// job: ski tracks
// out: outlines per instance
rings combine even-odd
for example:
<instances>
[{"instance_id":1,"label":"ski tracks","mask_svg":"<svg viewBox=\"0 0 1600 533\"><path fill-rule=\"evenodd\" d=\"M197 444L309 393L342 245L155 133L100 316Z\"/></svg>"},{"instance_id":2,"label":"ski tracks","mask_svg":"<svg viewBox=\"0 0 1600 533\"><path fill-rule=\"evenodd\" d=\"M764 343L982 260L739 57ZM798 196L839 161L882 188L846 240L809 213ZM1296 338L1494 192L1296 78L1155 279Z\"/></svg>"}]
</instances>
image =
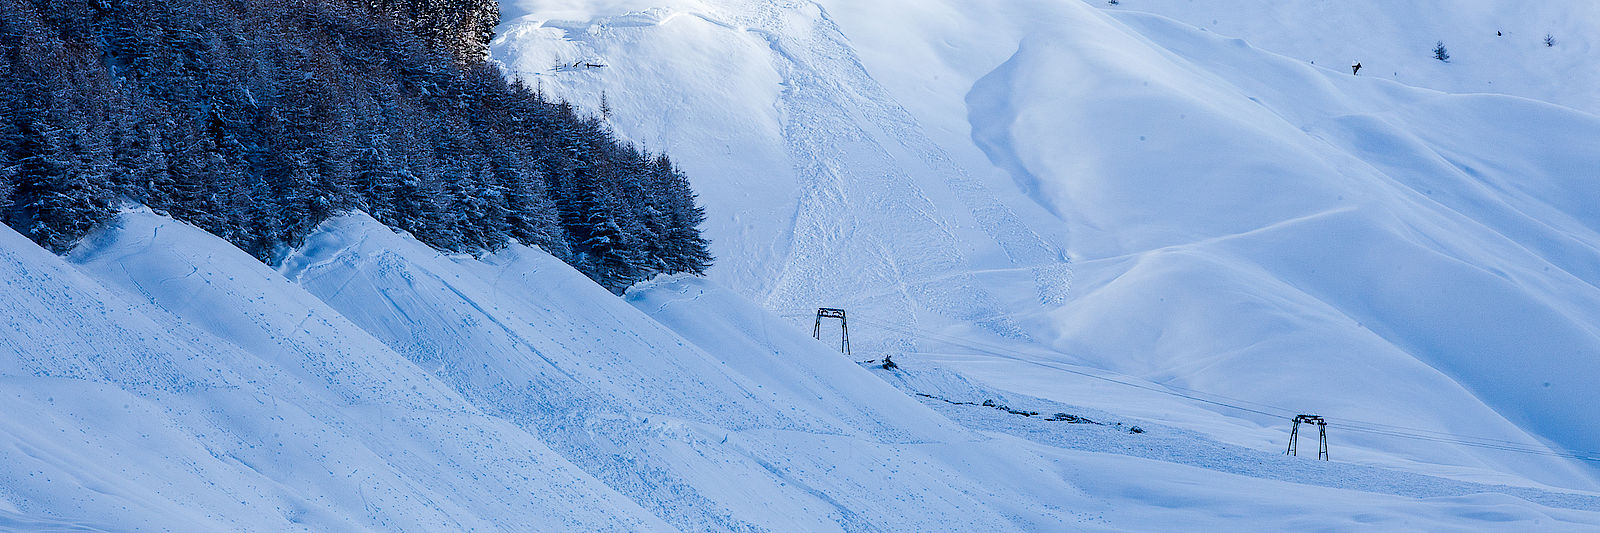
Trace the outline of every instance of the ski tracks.
<instances>
[{"instance_id":1,"label":"ski tracks","mask_svg":"<svg viewBox=\"0 0 1600 533\"><path fill-rule=\"evenodd\" d=\"M778 104L785 119L782 130L804 191L796 209L789 252L780 278L768 296L768 305L821 302L834 297L902 322L916 322L918 307L955 320L973 322L998 335L1028 338L1010 315L1017 310L1003 308L983 286L966 254L975 247L958 233L960 222L946 215L952 206L938 204L924 187L942 187L972 218L979 229L1001 249L1015 268L1029 270L1042 304L1063 303L1071 285L1071 267L1064 254L1046 242L979 181L954 162L947 152L924 134L914 118L877 83L856 56L846 37L821 6L809 3L752 6L754 12L737 22L768 41L785 85Z\"/></svg>"}]
</instances>

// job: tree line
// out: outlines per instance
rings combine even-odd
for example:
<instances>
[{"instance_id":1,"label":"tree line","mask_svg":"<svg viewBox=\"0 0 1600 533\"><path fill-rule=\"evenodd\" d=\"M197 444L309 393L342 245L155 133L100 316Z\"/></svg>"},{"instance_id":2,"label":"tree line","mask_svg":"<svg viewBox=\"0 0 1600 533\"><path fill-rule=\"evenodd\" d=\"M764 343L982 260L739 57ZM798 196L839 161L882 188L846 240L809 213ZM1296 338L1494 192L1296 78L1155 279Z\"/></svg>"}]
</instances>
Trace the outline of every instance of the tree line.
<instances>
[{"instance_id":1,"label":"tree line","mask_svg":"<svg viewBox=\"0 0 1600 533\"><path fill-rule=\"evenodd\" d=\"M476 21L457 37L419 36L408 30L417 26L353 0L0 0L0 220L58 253L131 200L200 227L273 264L327 217L358 209L441 250L475 253L495 250L513 241L540 246L615 292L657 273L703 272L712 260L698 226L705 219L685 176L669 158L618 140L606 125L507 77L480 57L488 35ZM444 19L481 21L485 15L456 15ZM440 47L439 41L464 42L463 47Z\"/></svg>"}]
</instances>

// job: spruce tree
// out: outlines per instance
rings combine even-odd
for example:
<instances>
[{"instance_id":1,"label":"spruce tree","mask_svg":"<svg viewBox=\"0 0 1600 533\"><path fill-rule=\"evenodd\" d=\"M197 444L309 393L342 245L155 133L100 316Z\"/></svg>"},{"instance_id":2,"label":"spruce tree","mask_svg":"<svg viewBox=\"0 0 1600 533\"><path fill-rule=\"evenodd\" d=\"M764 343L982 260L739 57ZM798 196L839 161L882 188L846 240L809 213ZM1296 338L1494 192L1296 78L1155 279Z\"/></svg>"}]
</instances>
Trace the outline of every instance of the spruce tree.
<instances>
[{"instance_id":1,"label":"spruce tree","mask_svg":"<svg viewBox=\"0 0 1600 533\"><path fill-rule=\"evenodd\" d=\"M0 0L0 136L0 218L51 249L64 250L125 197L205 229L270 263L325 219L356 208L439 249L483 253L515 241L542 247L615 292L658 272L702 272L711 260L698 227L704 218L684 177L669 162L618 140L601 118L585 116L567 102L554 102L475 58L487 43L486 0L412 2L425 12L404 20L365 15L366 6L328 0L265 0L240 4L223 0L124 0L108 3L42 4L27 0Z\"/></svg>"}]
</instances>

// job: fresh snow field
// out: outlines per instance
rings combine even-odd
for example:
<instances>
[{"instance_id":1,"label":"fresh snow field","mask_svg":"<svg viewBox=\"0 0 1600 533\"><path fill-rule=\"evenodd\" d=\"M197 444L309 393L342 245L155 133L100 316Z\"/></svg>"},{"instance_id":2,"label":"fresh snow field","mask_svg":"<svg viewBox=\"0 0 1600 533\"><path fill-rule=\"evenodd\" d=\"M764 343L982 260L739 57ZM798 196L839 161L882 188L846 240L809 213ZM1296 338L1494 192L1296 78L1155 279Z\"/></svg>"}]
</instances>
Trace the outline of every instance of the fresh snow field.
<instances>
[{"instance_id":1,"label":"fresh snow field","mask_svg":"<svg viewBox=\"0 0 1600 533\"><path fill-rule=\"evenodd\" d=\"M1044 1L515 0L505 3L495 58L530 83L596 111L604 93L617 132L681 163L705 203L718 262L708 278L658 277L617 298L544 251L518 245L481 257L442 254L357 212L329 220L278 265L264 265L217 237L144 208L130 208L61 257L0 226L0 531L1169 531L1173 530L1600 531L1600 426L1585 419L1600 375L1600 151L1588 30L1600 16L1585 2L1308 2ZM1302 428L1299 457L1283 455L1292 415L1326 415L1332 461L1316 461L1316 428ZM838 353L836 323L810 338L817 306L847 308L854 354ZM1434 40L1451 46L1451 64L1430 59Z\"/></svg>"}]
</instances>

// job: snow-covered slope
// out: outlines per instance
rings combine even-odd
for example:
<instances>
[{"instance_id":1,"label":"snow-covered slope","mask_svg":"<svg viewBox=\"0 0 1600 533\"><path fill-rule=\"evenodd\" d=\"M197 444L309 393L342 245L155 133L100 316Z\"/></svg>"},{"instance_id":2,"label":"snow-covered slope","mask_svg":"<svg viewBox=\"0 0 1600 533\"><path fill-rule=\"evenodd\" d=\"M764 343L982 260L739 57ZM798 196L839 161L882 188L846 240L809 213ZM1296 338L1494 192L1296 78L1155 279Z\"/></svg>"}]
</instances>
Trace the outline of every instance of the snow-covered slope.
<instances>
[{"instance_id":1,"label":"snow-covered slope","mask_svg":"<svg viewBox=\"0 0 1600 533\"><path fill-rule=\"evenodd\" d=\"M276 273L217 238L147 211L132 211L97 233L65 260L0 227L0 271L7 283L0 321L15 333L0 337L0 394L12 408L0 411L0 529L141 530L972 530L1285 529L1311 524L1440 530L1488 525L1579 530L1600 525L1600 497L1456 482L1345 465L1298 469L1300 459L1232 447L1177 428L1146 423L1142 432L1127 431L1134 420L1031 398L996 391L933 367L874 374L724 288L697 277L660 279L619 300L544 252L518 246L484 259L444 256L359 214L329 221ZM1071 409L1107 425L1053 421L953 402L980 398L1031 408Z\"/></svg>"},{"instance_id":2,"label":"snow-covered slope","mask_svg":"<svg viewBox=\"0 0 1600 533\"><path fill-rule=\"evenodd\" d=\"M551 442L577 464L681 529L702 530L863 528L890 522L909 529L931 529L959 523L978 529L1008 529L1017 521L1034 529L1069 519L1057 501L1073 491L1038 462L1004 461L1011 474L1030 479L1026 493L1013 486L978 483L966 476L992 476L987 468L962 467L1006 447L983 443L839 356L827 352L785 325L771 334L785 343L755 352L736 329L711 353L691 344L547 254L518 246L486 259L447 258L362 216L327 223L284 268L290 277L421 366L430 368L475 402ZM729 295L720 302L705 302L703 310L731 304ZM946 448L941 458L922 448Z\"/></svg>"},{"instance_id":3,"label":"snow-covered slope","mask_svg":"<svg viewBox=\"0 0 1600 533\"><path fill-rule=\"evenodd\" d=\"M605 93L619 132L673 155L691 174L711 216L707 226L721 260L712 277L770 309L801 314L820 305L849 308L855 347L931 359L1016 392L1151 417L1257 450L1282 447L1290 415L1311 411L1333 419L1336 454L1345 459L1477 480L1596 489L1594 466L1568 459L1413 438L1420 434L1491 439L1537 450L1600 450L1600 425L1572 423L1600 374L1600 326L1592 312L1600 302L1600 223L1594 175L1600 120L1585 113L1515 96L1447 94L1281 55L1161 16L1076 2L824 2L650 0L511 2L493 54L532 83L595 109ZM1566 48L1557 59L1505 75L1509 93L1581 106L1592 85L1551 78L1587 58ZM1501 13L1521 38L1545 16L1580 22L1593 14L1581 3L1550 3L1528 16L1507 11L1520 3L1481 2L1439 24L1459 25ZM1371 25L1374 67L1409 42L1404 18L1425 9L1373 1L1347 11L1399 22ZM1065 370L1118 372L1127 381L1177 386L1254 412L1126 387L1100 388ZM1318 16L1282 8L1236 10L1229 27L1262 28ZM1345 53L1331 44L1351 33L1318 33L1311 48L1273 47L1287 53ZM1477 58L1436 66L1424 55L1407 72L1446 67L1500 75ZM1424 76L1433 89L1477 91L1458 71ZM1210 9L1153 3L1147 8L1191 19ZM580 59L607 67L551 70ZM1527 65L1544 49L1514 56ZM1457 54L1480 55L1464 41Z\"/></svg>"},{"instance_id":4,"label":"snow-covered slope","mask_svg":"<svg viewBox=\"0 0 1600 533\"><path fill-rule=\"evenodd\" d=\"M1281 530L1306 528L1588 530L1600 528L1595 468L1561 452L1600 449L1600 426L1579 422L1600 371L1600 221L1594 175L1600 118L1547 102L1582 108L1585 89L1537 81L1568 66L1532 66L1500 96L1476 94L1463 76L1498 72L1465 58L1432 75L1354 76L1318 57L1358 33L1328 32L1302 43L1275 32L1312 14L1256 4L1200 29L1211 7L1125 0L1120 10L1076 2L524 0L508 4L496 55L550 92L596 108L604 93L620 133L671 153L697 182L720 260L711 278L658 278L617 299L543 251L516 246L482 258L443 255L358 213L328 221L280 265L270 269L217 238L145 210L128 211L63 259L0 227L0 520L0 529L159 530ZM1326 414L1334 462L1282 455L1290 414ZM849 308L854 359L793 327L819 304ZM1396 25L1376 24L1364 62L1412 46ZM1580 23L1593 15L1577 3L1546 3L1530 13ZM1421 8L1351 0L1345 13L1419 15ZM1446 18L1440 29L1510 11L1486 1ZM1506 13L1519 36L1542 21ZM1489 54L1448 37L1459 58ZM894 354L899 370L855 362ZM583 59L606 67L549 69Z\"/></svg>"},{"instance_id":5,"label":"snow-covered slope","mask_svg":"<svg viewBox=\"0 0 1600 533\"><path fill-rule=\"evenodd\" d=\"M1375 2L1312 2L1290 3L1259 0L1200 2L1189 0L1133 0L1108 9L1156 13L1220 35L1246 39L1253 46L1332 69L1348 71L1353 61L1363 63L1359 74L1452 93L1496 93L1530 98L1600 115L1600 74L1592 62L1597 43L1593 28L1600 26L1600 7L1588 2L1445 1ZM1449 62L1439 62L1432 51L1438 42L1446 44Z\"/></svg>"},{"instance_id":6,"label":"snow-covered slope","mask_svg":"<svg viewBox=\"0 0 1600 533\"><path fill-rule=\"evenodd\" d=\"M243 252L195 228L138 211L95 236L74 254L82 273L8 229L0 229L7 289L0 366L4 384L4 444L0 448L0 526L34 530L52 523L91 530L356 530L519 529L528 516L542 516L550 528L648 528L662 523L503 419L493 418Z\"/></svg>"}]
</instances>

